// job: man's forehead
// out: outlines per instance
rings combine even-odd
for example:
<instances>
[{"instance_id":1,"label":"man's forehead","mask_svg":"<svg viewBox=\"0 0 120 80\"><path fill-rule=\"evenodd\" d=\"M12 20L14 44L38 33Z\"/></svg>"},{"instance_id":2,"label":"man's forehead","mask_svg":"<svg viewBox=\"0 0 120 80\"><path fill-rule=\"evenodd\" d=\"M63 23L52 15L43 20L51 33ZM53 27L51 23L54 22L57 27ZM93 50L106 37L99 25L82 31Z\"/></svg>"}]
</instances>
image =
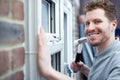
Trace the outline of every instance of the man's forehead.
<instances>
[{"instance_id":1,"label":"man's forehead","mask_svg":"<svg viewBox=\"0 0 120 80\"><path fill-rule=\"evenodd\" d=\"M104 10L100 9L97 9L90 11L86 13L85 18L85 22L86 20L90 20L93 19L91 20L96 19L101 19L106 18Z\"/></svg>"}]
</instances>

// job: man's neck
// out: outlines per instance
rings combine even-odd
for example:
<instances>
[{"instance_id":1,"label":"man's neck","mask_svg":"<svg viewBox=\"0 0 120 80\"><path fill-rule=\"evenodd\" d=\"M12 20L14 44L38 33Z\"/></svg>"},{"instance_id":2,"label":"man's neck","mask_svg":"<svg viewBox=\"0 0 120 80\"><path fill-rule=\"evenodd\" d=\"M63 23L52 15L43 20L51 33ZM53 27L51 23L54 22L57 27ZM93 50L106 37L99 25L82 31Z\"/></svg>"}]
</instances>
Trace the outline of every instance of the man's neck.
<instances>
[{"instance_id":1,"label":"man's neck","mask_svg":"<svg viewBox=\"0 0 120 80\"><path fill-rule=\"evenodd\" d=\"M112 44L115 40L115 38L111 39L105 42L98 46L96 46L97 50L97 53L99 53L103 51Z\"/></svg>"}]
</instances>

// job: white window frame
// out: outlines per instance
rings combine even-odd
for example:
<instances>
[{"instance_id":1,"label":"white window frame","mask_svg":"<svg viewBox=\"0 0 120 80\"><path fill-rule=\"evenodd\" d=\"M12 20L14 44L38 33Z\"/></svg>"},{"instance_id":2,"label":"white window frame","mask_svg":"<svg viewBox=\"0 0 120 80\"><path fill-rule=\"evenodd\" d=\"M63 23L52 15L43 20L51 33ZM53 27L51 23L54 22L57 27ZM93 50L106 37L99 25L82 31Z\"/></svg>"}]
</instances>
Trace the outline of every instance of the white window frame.
<instances>
[{"instance_id":1,"label":"white window frame","mask_svg":"<svg viewBox=\"0 0 120 80\"><path fill-rule=\"evenodd\" d=\"M26 53L25 58L24 72L24 76L25 74L24 80L40 80L40 74L39 76L36 64L36 60L37 48L37 35L39 32L41 24L41 0L24 0L25 8L24 12L25 10L25 55ZM63 68L64 64L64 59L62 59L64 56L64 46L63 42L59 42L61 43L57 43L50 45L49 45L51 53L51 55L55 54L57 52L61 51L61 72L64 72L64 66ZM56 22L55 26L57 26L56 29L56 35L60 35L58 36L61 37L61 32L63 31L59 28L62 27L62 25L60 26L61 23L59 22L62 22L58 20L63 20L58 18L60 17L55 17ZM52 0L54 1L56 5L55 6L55 12L56 16L60 16L60 4L58 4L62 2L65 0L61 0L61 2L57 2L60 0ZM72 32L70 29L70 33ZM72 44L70 43L69 43L70 45ZM70 48L69 48L70 50L72 49ZM63 13L62 11L61 13ZM71 21L70 23L72 23Z\"/></svg>"},{"instance_id":2,"label":"white window frame","mask_svg":"<svg viewBox=\"0 0 120 80\"><path fill-rule=\"evenodd\" d=\"M68 39L63 42L67 44L63 46L66 47L66 51L65 52L67 52L65 54L67 53L67 56L68 56L68 60L67 60L67 63L71 63L71 60L73 59L73 46L72 46L73 45L73 37L72 37L72 6L68 0L64 0L64 8L63 8L63 11L64 13L62 13L67 15L67 20L66 21L67 21L67 23L63 23L63 25L65 24L68 24L66 25L66 28L64 28L64 32L66 32L66 35L63 36L66 37ZM65 27L63 26L63 27Z\"/></svg>"},{"instance_id":3,"label":"white window frame","mask_svg":"<svg viewBox=\"0 0 120 80\"><path fill-rule=\"evenodd\" d=\"M64 61L61 62L64 62L64 67L66 64L69 65L73 59L73 44L72 29L73 29L72 26L72 7L71 3L67 0L61 0L60 3L60 17L61 15L60 21L61 24L60 27L61 32L60 30L61 36L64 40L64 51L63 57L64 59L66 53L67 55L67 64L66 61L65 63L63 58L62 60ZM66 22L67 26L66 28L64 28L64 12L67 16L67 20L66 18L67 24ZM64 73L64 69L63 67L63 71ZM66 41L65 39L66 37ZM65 34L66 33L68 34Z\"/></svg>"},{"instance_id":4,"label":"white window frame","mask_svg":"<svg viewBox=\"0 0 120 80\"><path fill-rule=\"evenodd\" d=\"M37 46L37 35L39 31L40 27L40 24L42 24L38 22L42 22L40 20L40 17L37 15L39 14L41 15L40 11L38 9L37 5L40 4L41 6L41 0L24 0L25 8L24 12L25 10L25 55L26 53L25 58L24 72L24 76L25 74L24 80L38 80L40 77L37 70L36 62ZM42 9L40 8L39 8L40 10Z\"/></svg>"},{"instance_id":5,"label":"white window frame","mask_svg":"<svg viewBox=\"0 0 120 80\"><path fill-rule=\"evenodd\" d=\"M26 53L25 58L24 72L25 78L24 76L24 80L40 80L40 75L38 73L36 61L37 47L37 35L39 32L40 27L41 23L41 0L25 0L24 4L25 2L25 55ZM57 52L61 51L61 55L64 51L63 50L63 43L55 43L57 44L48 45L50 46L51 54L51 55ZM52 0L55 1L56 5L56 14L58 14L58 16L54 17L57 18L56 21L56 26L58 26L58 28L56 28L56 34L59 34L59 10L58 11L59 5L57 4L57 0ZM61 63L62 65L62 62Z\"/></svg>"}]
</instances>

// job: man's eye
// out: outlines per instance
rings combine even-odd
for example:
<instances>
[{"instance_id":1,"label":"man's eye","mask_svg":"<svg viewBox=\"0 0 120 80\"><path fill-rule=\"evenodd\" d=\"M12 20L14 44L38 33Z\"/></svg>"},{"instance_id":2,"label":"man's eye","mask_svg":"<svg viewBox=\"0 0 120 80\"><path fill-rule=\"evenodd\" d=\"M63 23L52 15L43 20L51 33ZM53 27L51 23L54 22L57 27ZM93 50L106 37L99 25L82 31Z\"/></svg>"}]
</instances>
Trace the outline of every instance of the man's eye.
<instances>
[{"instance_id":1,"label":"man's eye","mask_svg":"<svg viewBox=\"0 0 120 80\"><path fill-rule=\"evenodd\" d=\"M103 21L94 21L94 24L98 24L102 22Z\"/></svg>"},{"instance_id":2,"label":"man's eye","mask_svg":"<svg viewBox=\"0 0 120 80\"><path fill-rule=\"evenodd\" d=\"M88 26L89 24L89 22L87 22L86 21L85 26Z\"/></svg>"}]
</instances>

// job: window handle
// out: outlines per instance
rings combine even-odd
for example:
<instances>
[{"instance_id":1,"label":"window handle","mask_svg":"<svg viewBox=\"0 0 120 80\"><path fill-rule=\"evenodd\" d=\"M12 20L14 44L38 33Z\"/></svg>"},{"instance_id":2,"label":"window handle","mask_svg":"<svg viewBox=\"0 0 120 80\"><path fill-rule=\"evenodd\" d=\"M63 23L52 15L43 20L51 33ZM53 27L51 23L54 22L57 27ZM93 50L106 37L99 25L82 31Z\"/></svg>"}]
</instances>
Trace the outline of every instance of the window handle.
<instances>
[{"instance_id":1,"label":"window handle","mask_svg":"<svg viewBox=\"0 0 120 80\"><path fill-rule=\"evenodd\" d=\"M63 40L58 36L55 34L50 33L46 33L46 36L48 44L50 43L54 44L59 42Z\"/></svg>"}]
</instances>

